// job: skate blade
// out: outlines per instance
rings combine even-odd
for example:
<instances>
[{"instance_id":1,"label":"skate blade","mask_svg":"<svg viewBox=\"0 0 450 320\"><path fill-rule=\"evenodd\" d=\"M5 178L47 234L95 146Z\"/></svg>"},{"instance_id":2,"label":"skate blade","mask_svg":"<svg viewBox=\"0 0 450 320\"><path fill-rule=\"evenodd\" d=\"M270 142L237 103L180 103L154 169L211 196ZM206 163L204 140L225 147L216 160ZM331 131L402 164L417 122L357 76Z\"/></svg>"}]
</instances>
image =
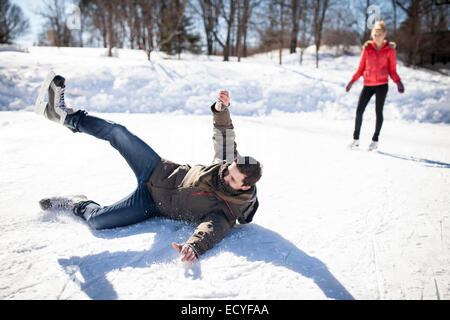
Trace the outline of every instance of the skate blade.
<instances>
[{"instance_id":1,"label":"skate blade","mask_svg":"<svg viewBox=\"0 0 450 320\"><path fill-rule=\"evenodd\" d=\"M38 96L35 103L35 107L34 110L36 114L43 115L45 111L47 104L48 103L44 101L45 99L46 93L49 87L51 82L54 78L56 76L54 72L50 71L47 75L40 88Z\"/></svg>"}]
</instances>

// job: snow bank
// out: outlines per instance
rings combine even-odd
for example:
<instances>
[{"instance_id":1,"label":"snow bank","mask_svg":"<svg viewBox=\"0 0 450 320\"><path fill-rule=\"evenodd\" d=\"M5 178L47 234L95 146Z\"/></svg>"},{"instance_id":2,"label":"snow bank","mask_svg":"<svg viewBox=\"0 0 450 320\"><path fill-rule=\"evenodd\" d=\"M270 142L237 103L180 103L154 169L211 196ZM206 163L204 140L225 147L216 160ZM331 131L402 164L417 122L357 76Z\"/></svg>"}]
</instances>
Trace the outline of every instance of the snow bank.
<instances>
[{"instance_id":1,"label":"snow bank","mask_svg":"<svg viewBox=\"0 0 450 320\"><path fill-rule=\"evenodd\" d=\"M29 53L17 52L0 52L0 110L31 110L39 87L49 69L67 78L67 101L72 105L98 112L160 113L174 112L188 114L207 114L209 105L221 88L230 90L234 114L240 115L268 115L275 111L294 113L317 113L324 118L349 120L353 118L362 84L362 79L355 85L350 93L345 93L344 87L357 67L359 55L334 57L333 49L324 48L320 62L320 69L315 69L314 48L308 48L304 54L303 65L299 65L299 54L289 55L288 51L283 51L283 65L278 65L278 55L276 51L237 61L223 62L221 57L209 57L184 54L180 60L158 52L152 53L152 62L147 61L144 51L120 49L115 51L115 57L106 57L107 49L85 48L30 47ZM414 70L407 68L400 62L397 69L406 87L406 94L400 95L392 81L385 108L385 118L438 123L450 123L450 102L446 99L449 95L450 81L449 77L427 70ZM373 117L373 113L367 112L367 117Z\"/></svg>"},{"instance_id":2,"label":"snow bank","mask_svg":"<svg viewBox=\"0 0 450 320\"><path fill-rule=\"evenodd\" d=\"M12 52L22 52L27 53L29 52L27 48L25 47L20 46L11 44L0 44L0 52L7 52L5 51Z\"/></svg>"}]
</instances>

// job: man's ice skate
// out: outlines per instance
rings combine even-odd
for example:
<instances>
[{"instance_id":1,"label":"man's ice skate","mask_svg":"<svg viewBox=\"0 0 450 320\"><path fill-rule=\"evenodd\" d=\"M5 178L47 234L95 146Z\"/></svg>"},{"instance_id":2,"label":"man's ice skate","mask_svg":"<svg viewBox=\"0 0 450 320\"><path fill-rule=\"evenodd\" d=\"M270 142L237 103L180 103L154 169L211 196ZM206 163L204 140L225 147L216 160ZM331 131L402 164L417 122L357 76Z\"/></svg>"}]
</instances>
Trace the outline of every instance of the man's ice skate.
<instances>
[{"instance_id":1,"label":"man's ice skate","mask_svg":"<svg viewBox=\"0 0 450 320\"><path fill-rule=\"evenodd\" d=\"M359 147L359 140L355 139L349 146L350 149L358 149Z\"/></svg>"},{"instance_id":2,"label":"man's ice skate","mask_svg":"<svg viewBox=\"0 0 450 320\"><path fill-rule=\"evenodd\" d=\"M377 149L378 147L378 142L376 141L372 141L368 148L368 151L372 151Z\"/></svg>"},{"instance_id":3,"label":"man's ice skate","mask_svg":"<svg viewBox=\"0 0 450 320\"><path fill-rule=\"evenodd\" d=\"M52 70L47 76L42 85L35 105L35 111L36 113L44 116L48 119L58 123L63 124L67 115L75 112L75 110L66 106L64 99L65 87L65 80L62 76L58 75L57 76ZM45 102L45 94L46 90L48 93L48 102Z\"/></svg>"},{"instance_id":4,"label":"man's ice skate","mask_svg":"<svg viewBox=\"0 0 450 320\"><path fill-rule=\"evenodd\" d=\"M43 199L38 202L42 210L47 211L55 211L59 210L64 211L69 211L75 214L74 209L79 202L88 200L86 196L82 195L75 195L71 196L57 196Z\"/></svg>"}]
</instances>

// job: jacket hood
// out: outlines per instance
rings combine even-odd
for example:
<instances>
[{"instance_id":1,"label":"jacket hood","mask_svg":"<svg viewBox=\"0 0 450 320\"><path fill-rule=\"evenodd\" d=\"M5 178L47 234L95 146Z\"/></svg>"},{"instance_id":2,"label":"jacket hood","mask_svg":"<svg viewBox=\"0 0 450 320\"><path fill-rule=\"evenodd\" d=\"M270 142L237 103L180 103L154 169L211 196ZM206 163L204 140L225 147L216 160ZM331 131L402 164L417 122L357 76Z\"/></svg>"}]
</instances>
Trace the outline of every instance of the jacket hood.
<instances>
[{"instance_id":1,"label":"jacket hood","mask_svg":"<svg viewBox=\"0 0 450 320\"><path fill-rule=\"evenodd\" d=\"M383 45L381 49L386 48L384 47L388 46L393 49L397 48L396 47L396 43L394 42L389 42L385 40L384 39ZM363 50L370 46L375 49L375 44L373 40L369 40L364 43L362 48Z\"/></svg>"}]
</instances>

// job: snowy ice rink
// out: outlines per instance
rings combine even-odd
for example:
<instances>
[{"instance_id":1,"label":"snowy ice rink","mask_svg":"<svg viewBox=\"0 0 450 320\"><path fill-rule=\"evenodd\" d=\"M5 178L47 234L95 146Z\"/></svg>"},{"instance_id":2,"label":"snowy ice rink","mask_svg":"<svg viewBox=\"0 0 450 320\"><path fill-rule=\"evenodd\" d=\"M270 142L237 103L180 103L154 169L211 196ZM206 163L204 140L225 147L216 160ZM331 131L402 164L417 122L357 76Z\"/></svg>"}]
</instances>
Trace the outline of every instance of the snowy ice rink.
<instances>
[{"instance_id":1,"label":"snowy ice rink","mask_svg":"<svg viewBox=\"0 0 450 320\"><path fill-rule=\"evenodd\" d=\"M104 49L33 48L26 52L0 52L0 158L0 299L450 299L450 131L449 78L438 73L397 66L407 92L400 96L392 82L385 107L385 118L378 152L366 152L375 124L374 100L366 109L361 135L361 151L349 151L346 146L351 142L356 104L362 85L361 79L347 95L344 88L357 66L359 55L336 57L324 50L318 71L314 66L312 51L307 52L302 66L298 65L298 56L284 55L284 65L279 66L277 52L224 64L219 57L184 55L181 61L156 53L150 63L141 51L119 50L116 58L106 58ZM86 109L93 114L122 124L149 144L163 157L179 163L206 164L212 161L212 117L208 108L220 89L229 89L231 98L231 110L240 154L253 156L264 164L264 174L258 185L259 208L252 224L234 227L227 237L192 266L181 262L171 243L186 241L197 225L163 219L157 219L123 228L94 232L80 219L67 212L42 212L37 204L40 199L52 195L83 194L106 206L129 194L135 187L134 177L123 159L107 143L82 134L76 134L31 112L41 82L50 68L67 79L66 99L69 104Z\"/></svg>"}]
</instances>

